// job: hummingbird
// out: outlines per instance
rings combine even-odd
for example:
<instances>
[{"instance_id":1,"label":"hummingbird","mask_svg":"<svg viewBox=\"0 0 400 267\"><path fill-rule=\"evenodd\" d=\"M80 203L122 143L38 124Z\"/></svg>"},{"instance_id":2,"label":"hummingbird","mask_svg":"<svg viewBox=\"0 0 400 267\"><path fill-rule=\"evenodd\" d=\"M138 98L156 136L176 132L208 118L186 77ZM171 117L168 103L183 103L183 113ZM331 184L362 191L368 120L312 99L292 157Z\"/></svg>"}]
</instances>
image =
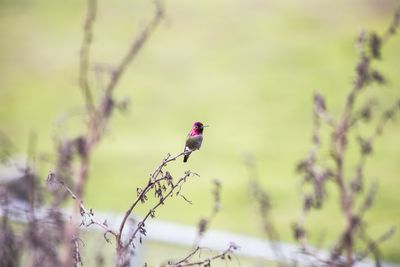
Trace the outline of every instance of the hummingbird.
<instances>
[{"instance_id":1,"label":"hummingbird","mask_svg":"<svg viewBox=\"0 0 400 267\"><path fill-rule=\"evenodd\" d=\"M191 131L188 133L185 145L184 152L189 151L184 156L183 162L187 162L188 159L192 151L200 149L203 139L203 130L205 126L200 122L196 122L194 123L193 123Z\"/></svg>"}]
</instances>

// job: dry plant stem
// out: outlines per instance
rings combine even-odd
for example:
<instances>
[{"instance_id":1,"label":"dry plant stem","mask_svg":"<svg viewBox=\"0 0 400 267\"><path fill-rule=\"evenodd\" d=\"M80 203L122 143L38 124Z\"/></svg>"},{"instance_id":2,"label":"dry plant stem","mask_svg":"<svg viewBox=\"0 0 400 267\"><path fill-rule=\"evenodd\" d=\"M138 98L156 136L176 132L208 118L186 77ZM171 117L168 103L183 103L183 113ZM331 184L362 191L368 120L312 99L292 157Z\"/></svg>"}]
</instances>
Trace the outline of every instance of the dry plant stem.
<instances>
[{"instance_id":1,"label":"dry plant stem","mask_svg":"<svg viewBox=\"0 0 400 267\"><path fill-rule=\"evenodd\" d=\"M74 243L75 248L74 255L75 267L81 267L83 265L80 254L79 247L79 239L75 238Z\"/></svg>"},{"instance_id":2,"label":"dry plant stem","mask_svg":"<svg viewBox=\"0 0 400 267\"><path fill-rule=\"evenodd\" d=\"M91 113L93 106L93 101L90 87L89 82L89 75L90 53L90 47L92 42L93 36L93 27L96 16L97 10L97 0L87 0L87 13L85 22L84 27L84 35L81 46L80 53L79 78L79 84L82 91L88 112Z\"/></svg>"},{"instance_id":3,"label":"dry plant stem","mask_svg":"<svg viewBox=\"0 0 400 267\"><path fill-rule=\"evenodd\" d=\"M385 239L380 238L376 241L372 241L365 237L366 233L364 229L366 222L363 216L366 210L372 206L377 186L373 185L365 197L360 207L356 210L355 205L357 198L361 196L364 176L363 172L367 157L371 155L373 142L382 132L387 122L400 112L400 100L398 100L387 110L383 114L371 136L367 139L356 133L357 140L360 146L360 157L356 165L355 176L348 182L346 170L348 143L350 137L356 125L361 121L368 122L372 115L372 108L375 103L373 99L367 102L360 110L356 109L355 103L362 91L366 90L367 86L374 83L384 84L385 79L370 63L380 58L380 49L396 31L400 24L400 7L396 12L393 20L385 34L381 37L375 33L361 32L356 43L359 54L354 84L347 96L339 119L335 121L326 108L324 99L318 92L314 97L314 111L313 146L308 155L298 166L298 170L305 174L303 182L310 184L314 187L314 192L305 196L304 201L304 208L299 223L295 227L295 236L302 246L302 253L313 257L315 261L329 265L351 266L357 261L355 242L360 240L371 248L366 252L373 254L377 262L379 261L378 243ZM321 208L326 195L324 191L325 181L334 181L339 194L340 207L345 221L345 226L328 259L323 259L307 246L305 223L306 216L311 208ZM320 136L321 122L324 122L331 127L330 151L334 164L321 162L318 156L321 146Z\"/></svg>"},{"instance_id":4,"label":"dry plant stem","mask_svg":"<svg viewBox=\"0 0 400 267\"><path fill-rule=\"evenodd\" d=\"M193 256L202 249L200 248L202 247L198 246L196 247L195 247L193 251L189 253L186 257L179 261L175 263L174 264L174 265L178 265L179 267L179 264L182 264L189 261L189 259Z\"/></svg>"},{"instance_id":5,"label":"dry plant stem","mask_svg":"<svg viewBox=\"0 0 400 267\"><path fill-rule=\"evenodd\" d=\"M307 247L302 247L300 251L301 254L309 256L313 258L317 264L312 266L333 266L331 261L330 260L326 260L321 257L316 253Z\"/></svg>"},{"instance_id":6,"label":"dry plant stem","mask_svg":"<svg viewBox=\"0 0 400 267\"><path fill-rule=\"evenodd\" d=\"M84 33L80 53L79 76L79 85L83 94L84 100L90 119L89 124L88 135L92 135L90 130L97 130L90 126L94 123L91 121L97 119L94 113L94 109L89 80L90 52L90 48L93 37L93 28L97 10L97 0L87 0L87 10L84 28ZM79 205L75 205L74 211L72 217L72 222L65 224L63 247L64 245L62 260L63 266L67 267L71 266L71 261L69 255L73 249L70 239L71 236L78 236L78 231L76 227L72 225L77 218L80 211ZM89 164L89 155L91 148L85 141L85 157L81 159L76 181L74 187L77 193L79 199L81 200L88 172Z\"/></svg>"},{"instance_id":7,"label":"dry plant stem","mask_svg":"<svg viewBox=\"0 0 400 267\"><path fill-rule=\"evenodd\" d=\"M341 202L341 207L346 219L347 228L346 233L350 239L345 244L346 254L346 258L347 266L351 266L353 252L352 251L352 246L351 235L350 231L352 226L352 216L351 209L352 204L348 194L344 179L344 158L345 154L346 138L347 134L345 129L348 118L347 114L342 120L342 121L339 125L335 134L336 136L335 142L336 154L336 180L339 187Z\"/></svg>"},{"instance_id":8,"label":"dry plant stem","mask_svg":"<svg viewBox=\"0 0 400 267\"><path fill-rule=\"evenodd\" d=\"M347 241L343 241L346 254L346 265L351 266L353 262L353 244L352 235L353 237L352 229L354 226L353 220L352 205L353 199L346 185L345 179L344 167L346 148L351 119L354 115L354 104L359 93L367 84L365 81L359 83L358 80L366 79L358 72L358 76L356 77L356 81L353 88L347 97L347 100L340 120L335 130L334 137L334 145L336 168L336 179L339 189L342 210L345 216L346 222L346 229L344 233L344 237ZM369 56L368 57L362 47L364 40L360 39L358 44L360 56L360 61L358 66L362 66L362 64L366 64L368 69L368 62L374 59ZM388 34L384 41L388 40L389 35Z\"/></svg>"},{"instance_id":9,"label":"dry plant stem","mask_svg":"<svg viewBox=\"0 0 400 267\"><path fill-rule=\"evenodd\" d=\"M143 234L145 223L148 218L154 216L154 212L160 205L164 204L166 199L169 197L179 188L179 192L183 184L190 175L196 175L195 173L188 171L174 184L173 184L171 175L164 174L163 169L168 163L174 161L178 158L192 151L186 151L172 157L169 153L152 174L145 188L141 190L136 199L126 213L121 224L118 233L109 228L105 222L101 222L95 218L92 209L88 210L84 205L82 200L63 182L59 180L52 174L49 175L63 186L69 194L76 202L82 217L81 225L88 227L92 225L96 225L100 227L104 230L104 237L108 243L110 241L106 235L109 233L115 237L116 241L117 256L116 261L116 266L120 266L124 251L132 244L138 233ZM142 201L146 198L146 194L157 184L162 181L168 181L171 185L167 193L160 198L157 204L152 207L138 224L134 231L130 235L129 239L126 244L123 244L122 238L123 230L129 216L138 203ZM85 215L90 219L89 223L85 223ZM68 227L68 233L71 234L72 228ZM77 250L76 243L73 243L75 250ZM75 261L75 264L79 264L82 262Z\"/></svg>"},{"instance_id":10,"label":"dry plant stem","mask_svg":"<svg viewBox=\"0 0 400 267\"><path fill-rule=\"evenodd\" d=\"M142 244L142 236L146 236L145 223L149 217L154 217L156 209L165 203L168 197L172 196L174 192L179 196L183 184L190 175L198 175L190 171L186 171L183 177L179 178L174 184L172 176L167 170L164 174L163 169L169 162L174 161L178 158L192 151L186 151L172 157L169 153L151 175L147 184L143 189L138 188L138 196L136 199L127 211L120 225L118 233L116 236L116 250L117 254L115 263L117 267L125 264L125 259L130 246L135 247L134 241L137 237ZM147 193L153 189L158 201L153 207L149 209L145 216L139 222L129 235L126 242L122 240L124 228L130 215L135 207L140 203L138 202L144 203L147 199ZM164 186L161 186L161 182L163 182ZM166 183L168 187L164 187Z\"/></svg>"},{"instance_id":11,"label":"dry plant stem","mask_svg":"<svg viewBox=\"0 0 400 267\"><path fill-rule=\"evenodd\" d=\"M267 236L269 240L269 245L278 260L277 261L277 265L282 267L286 265L287 260L285 255L282 250L279 244L279 236L277 231L272 220L270 213L271 209L270 198L266 191L262 187L259 182L259 177L257 168L253 158L249 157L245 162L248 170L249 176L249 183L251 194L259 208L259 214L261 218L263 230Z\"/></svg>"},{"instance_id":12,"label":"dry plant stem","mask_svg":"<svg viewBox=\"0 0 400 267\"><path fill-rule=\"evenodd\" d=\"M82 157L80 166L78 170L78 180L76 188L77 196L81 197L85 186L85 182L88 175L89 161L89 156L92 150L100 140L103 134L110 116L110 105L105 104L100 102L98 107L94 111L89 118L87 133L84 139L84 151ZM96 0L88 0L87 3L88 8L85 26L84 37L81 49L80 60L80 73L79 77L81 89L86 92L84 96L89 96L90 98L85 97L85 101L87 105L91 105L90 94L89 77L90 55L90 47L92 39L92 32L97 10L97 4ZM131 50L129 50L113 75L106 90L106 101L112 101L112 91L117 86L119 79L123 74L125 69L132 61L135 55L137 55L145 42L160 22L163 16L163 10L160 3L156 1L156 11L154 17L134 41Z\"/></svg>"},{"instance_id":13,"label":"dry plant stem","mask_svg":"<svg viewBox=\"0 0 400 267\"><path fill-rule=\"evenodd\" d=\"M127 67L138 53L147 39L153 32L163 17L163 10L160 3L156 0L156 11L154 17L134 41L132 46L119 65L117 69L113 74L105 92L104 102L101 101L96 105L92 103L91 91L89 81L90 53L90 48L92 40L93 30L94 23L97 11L97 4L96 0L87 0L87 12L84 29L84 37L82 43L80 55L79 84L84 96L85 103L89 114L89 120L86 134L82 139L82 150L80 154L80 160L75 177L74 187L77 199L82 199L84 190L86 184L90 162L90 156L93 149L101 139L103 135L110 117L113 106L112 92L117 85L120 78L123 74ZM71 260L69 256L73 248L69 238L72 236L78 236L78 231L77 227L73 225L79 216L81 205L77 204L72 215L72 223L66 223L63 240L63 254L62 258L63 266L71 266Z\"/></svg>"},{"instance_id":14,"label":"dry plant stem","mask_svg":"<svg viewBox=\"0 0 400 267\"><path fill-rule=\"evenodd\" d=\"M399 111L400 113L400 99L399 99L395 101L395 103L391 105L391 107L384 112L379 122L378 123L376 128L373 134L370 136L369 141L372 142L380 135L381 135L385 126L391 118L392 119Z\"/></svg>"},{"instance_id":15,"label":"dry plant stem","mask_svg":"<svg viewBox=\"0 0 400 267\"><path fill-rule=\"evenodd\" d=\"M363 228L362 227L359 235L360 235L362 240L367 244L367 248L363 251L357 256L357 261L361 261L367 257L371 252L375 254L379 254L378 250L379 244L387 240L388 239L395 233L396 229L393 227L387 231L383 234L376 240L371 239L365 232ZM378 261L379 261L378 257L375 257L377 262ZM352 263L356 263L356 259L355 261Z\"/></svg>"},{"instance_id":16,"label":"dry plant stem","mask_svg":"<svg viewBox=\"0 0 400 267\"><path fill-rule=\"evenodd\" d=\"M211 262L212 262L218 259L224 260L228 259L230 261L233 254L238 248L235 244L230 244L228 248L222 252L216 255L203 260L193 261L195 262L190 262L190 258L191 258L196 254L201 251L202 247L197 247L187 256L183 259L175 263L169 263L165 265L162 266L165 267L179 267L200 266L211 266Z\"/></svg>"},{"instance_id":17,"label":"dry plant stem","mask_svg":"<svg viewBox=\"0 0 400 267\"><path fill-rule=\"evenodd\" d=\"M198 234L193 244L194 249L195 248L198 247L204 235L204 232L208 230L207 229L218 213L218 211L214 210L212 210L208 218L206 219L204 218L200 220L200 223L200 227L204 227L204 229L200 229ZM203 225L201 225L201 224L205 224Z\"/></svg>"},{"instance_id":18,"label":"dry plant stem","mask_svg":"<svg viewBox=\"0 0 400 267\"><path fill-rule=\"evenodd\" d=\"M383 114L378 122L376 127L374 131L369 137L365 139L365 143L368 144L369 149L368 153L361 153L361 155L358 161L356 169L356 172L362 171L363 168L366 162L367 158L371 153L372 149L372 145L375 141L382 133L385 127L389 120L393 118L395 116L400 112L400 99L399 99L393 104L392 104L390 108L383 112ZM364 211L359 213L360 217L362 215ZM361 140L361 135L357 137ZM351 197L353 197L354 193L353 193Z\"/></svg>"},{"instance_id":19,"label":"dry plant stem","mask_svg":"<svg viewBox=\"0 0 400 267\"><path fill-rule=\"evenodd\" d=\"M117 244L120 244L122 247L121 239L123 230L125 226L127 220L133 210L137 205L143 198L152 188L156 183L162 180L164 180L164 177L158 178L158 177L162 172L163 167L165 167L169 162L173 161L182 156L187 152L183 152L179 154L173 157L171 157L169 153L165 158L164 158L162 162L151 175L150 179L147 185L146 186L140 193L136 199L130 207L125 214L125 215L122 222L121 222L118 234ZM178 184L181 180L179 180Z\"/></svg>"},{"instance_id":20,"label":"dry plant stem","mask_svg":"<svg viewBox=\"0 0 400 267\"><path fill-rule=\"evenodd\" d=\"M113 74L109 83L106 88L106 94L109 94L114 89L118 82L120 78L126 69L126 68L135 57L138 53L151 34L156 28L160 23L164 16L164 11L162 6L159 0L155 0L156 9L155 14L150 22L142 31L139 35L137 39L133 42L130 49L118 66L116 70Z\"/></svg>"},{"instance_id":21,"label":"dry plant stem","mask_svg":"<svg viewBox=\"0 0 400 267\"><path fill-rule=\"evenodd\" d=\"M205 232L208 230L209 226L215 218L218 213L219 213L221 206L221 184L219 180L215 179L214 179L213 183L214 187L213 191L212 191L214 199L213 207L209 216L205 218L201 218L198 225L198 234L194 242L193 247L194 248L199 247L199 245L203 237Z\"/></svg>"},{"instance_id":22,"label":"dry plant stem","mask_svg":"<svg viewBox=\"0 0 400 267\"><path fill-rule=\"evenodd\" d=\"M174 185L173 186L164 197L160 198L159 202L151 209L149 210L143 219L139 222L137 227L133 232L126 245L124 246L126 247L130 245L136 237L137 234L140 230L145 224L145 222L150 216L160 205L164 204L165 200L173 193L175 189L181 185L191 174L191 172L187 172L183 177L178 180L178 182Z\"/></svg>"},{"instance_id":23,"label":"dry plant stem","mask_svg":"<svg viewBox=\"0 0 400 267\"><path fill-rule=\"evenodd\" d=\"M103 134L109 120L111 104L100 103L93 114L90 117L85 142L84 156L82 158L81 165L78 172L78 178L77 194L80 198L85 185L85 182L88 174L89 162L89 156L92 150L100 140ZM148 38L159 24L163 17L163 10L161 4L156 0L156 10L153 18L134 41L131 48L125 56L115 72L114 72L106 89L105 96L106 101L112 102L112 92L115 88L120 78L123 74L126 68L138 53ZM85 36L86 43L84 40L81 56L85 57L85 60L81 59L84 63L81 72L82 74L81 79L86 84L88 84L88 65L90 64L89 59L89 50L91 37L92 27L96 12L96 0L88 0L88 7L93 10L88 12L88 16L86 20L85 32Z\"/></svg>"},{"instance_id":24,"label":"dry plant stem","mask_svg":"<svg viewBox=\"0 0 400 267\"><path fill-rule=\"evenodd\" d=\"M108 233L113 234L111 235L117 236L117 233L109 228L104 222L101 222L94 217L94 213L91 209L89 210L84 206L83 201L76 196L72 191L64 182L60 181L58 181L66 190L74 200L76 200L78 205L79 205L81 215L84 216L88 216L89 220L91 221L87 224L86 224L82 221L81 225L85 225L88 227L91 225L97 225L103 229L104 231L105 229L105 235Z\"/></svg>"}]
</instances>

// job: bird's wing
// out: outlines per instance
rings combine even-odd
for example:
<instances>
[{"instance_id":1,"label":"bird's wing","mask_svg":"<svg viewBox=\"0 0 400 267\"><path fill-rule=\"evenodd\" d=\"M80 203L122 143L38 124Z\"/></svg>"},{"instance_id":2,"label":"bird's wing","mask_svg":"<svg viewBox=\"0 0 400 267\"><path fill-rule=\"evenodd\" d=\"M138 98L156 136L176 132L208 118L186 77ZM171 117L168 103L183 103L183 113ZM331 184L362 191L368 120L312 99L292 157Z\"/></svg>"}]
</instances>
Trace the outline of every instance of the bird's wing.
<instances>
[{"instance_id":1,"label":"bird's wing","mask_svg":"<svg viewBox=\"0 0 400 267\"><path fill-rule=\"evenodd\" d=\"M184 151L188 150L188 141L190 137L190 132L189 132L186 139L184 149Z\"/></svg>"},{"instance_id":2,"label":"bird's wing","mask_svg":"<svg viewBox=\"0 0 400 267\"><path fill-rule=\"evenodd\" d=\"M202 141L203 137L200 135L196 136L189 136L187 139L186 143L186 147L190 149L191 150L195 150L200 148Z\"/></svg>"}]
</instances>

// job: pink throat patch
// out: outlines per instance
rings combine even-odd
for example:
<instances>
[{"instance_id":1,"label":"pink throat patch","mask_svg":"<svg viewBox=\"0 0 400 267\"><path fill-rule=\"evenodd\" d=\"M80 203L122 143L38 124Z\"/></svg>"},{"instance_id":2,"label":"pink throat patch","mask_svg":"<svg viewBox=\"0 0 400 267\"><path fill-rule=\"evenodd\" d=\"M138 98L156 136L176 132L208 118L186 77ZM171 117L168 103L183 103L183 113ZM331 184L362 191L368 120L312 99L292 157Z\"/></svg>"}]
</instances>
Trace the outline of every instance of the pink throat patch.
<instances>
[{"instance_id":1,"label":"pink throat patch","mask_svg":"<svg viewBox=\"0 0 400 267\"><path fill-rule=\"evenodd\" d=\"M202 134L200 129L192 129L190 133L190 136L194 136L201 135Z\"/></svg>"}]
</instances>

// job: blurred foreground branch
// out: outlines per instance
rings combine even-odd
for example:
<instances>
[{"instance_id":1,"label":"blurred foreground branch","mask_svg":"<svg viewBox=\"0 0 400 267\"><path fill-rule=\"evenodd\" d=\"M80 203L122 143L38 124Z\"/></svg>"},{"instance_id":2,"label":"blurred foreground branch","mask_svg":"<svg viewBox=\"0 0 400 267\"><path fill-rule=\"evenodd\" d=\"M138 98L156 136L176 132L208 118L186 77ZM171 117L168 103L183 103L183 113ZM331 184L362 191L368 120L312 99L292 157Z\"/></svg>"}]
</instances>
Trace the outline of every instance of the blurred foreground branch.
<instances>
[{"instance_id":1,"label":"blurred foreground branch","mask_svg":"<svg viewBox=\"0 0 400 267\"><path fill-rule=\"evenodd\" d=\"M359 54L359 60L355 68L356 72L352 88L346 97L344 106L340 116L336 120L328 109L324 98L319 92L314 95L314 114L313 147L310 151L307 158L301 161L297 168L298 172L303 175L303 185L309 184L313 188L312 192L305 194L302 216L300 220L295 226L295 238L300 241L303 253L313 257L317 262L334 266L351 266L372 252L378 267L380 263L380 253L376 253L379 243L387 239L394 232L393 228L384 234L384 238L379 238L374 241L367 237L366 232L367 223L364 214L373 204L377 186L373 184L365 196L363 194L366 160L371 155L374 142L382 132L388 121L394 117L400 110L400 99L396 100L382 115L376 124L372 133L368 137L355 130L357 125L361 123L371 123L372 114L376 109L376 100L366 102L361 108L357 108L356 101L369 86L376 84L384 84L386 80L378 70L372 68L372 62L380 59L381 49L395 32L399 26L400 16L400 7L396 11L388 30L381 36L373 32L369 33L362 31L358 37L356 46ZM330 181L337 188L340 198L340 206L345 224L336 243L327 259L322 259L314 253L307 243L307 233L305 225L305 219L311 209L322 209L327 196L325 188ZM360 155L352 178L350 179L347 172L349 144L351 136L355 136L360 148ZM321 123L327 123L331 138L326 144L330 149L330 161L327 162L319 159L322 150ZM369 248L362 252L358 252L356 245L359 241ZM363 205L357 208L356 203L361 197Z\"/></svg>"}]
</instances>

